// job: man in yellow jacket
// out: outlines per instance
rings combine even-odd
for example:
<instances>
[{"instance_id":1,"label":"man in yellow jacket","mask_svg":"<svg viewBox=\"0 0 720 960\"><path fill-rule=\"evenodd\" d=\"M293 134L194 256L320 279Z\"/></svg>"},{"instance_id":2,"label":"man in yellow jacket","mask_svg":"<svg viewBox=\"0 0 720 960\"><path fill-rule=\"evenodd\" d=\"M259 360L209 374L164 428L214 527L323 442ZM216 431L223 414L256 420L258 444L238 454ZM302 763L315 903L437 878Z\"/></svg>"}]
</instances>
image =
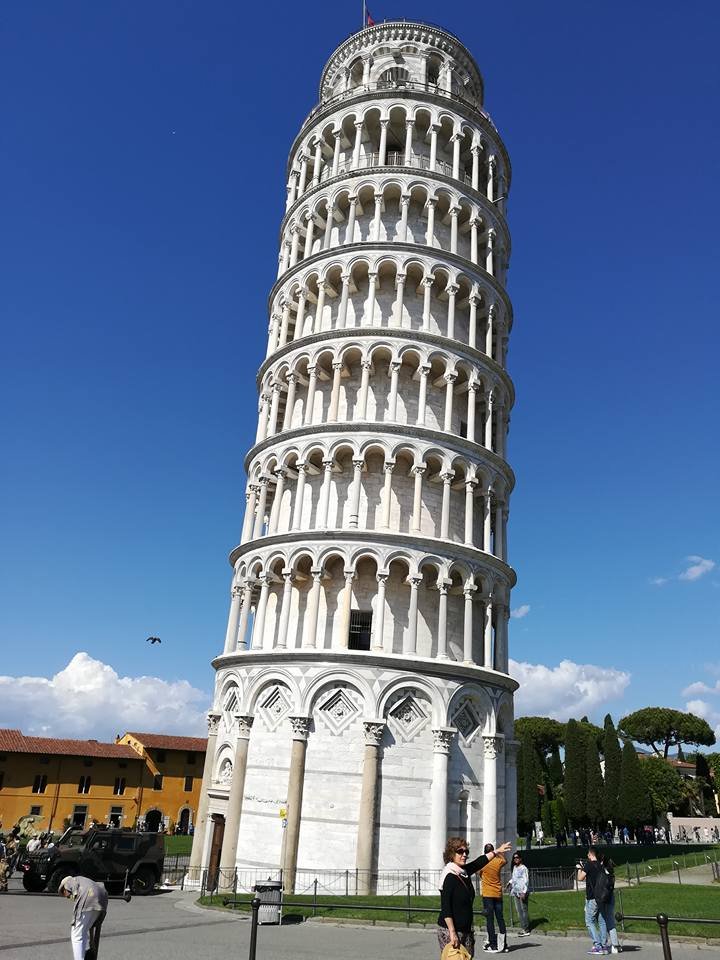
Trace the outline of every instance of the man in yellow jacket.
<instances>
[{"instance_id":1,"label":"man in yellow jacket","mask_svg":"<svg viewBox=\"0 0 720 960\"><path fill-rule=\"evenodd\" d=\"M505 857L497 853L480 872L482 884L483 911L486 918L486 925L488 940L484 948L487 953L509 952L506 940L506 928L503 912L503 904L501 872L506 862ZM485 854L494 850L494 846L488 842L483 849ZM497 920L497 935L495 928L495 920Z\"/></svg>"}]
</instances>

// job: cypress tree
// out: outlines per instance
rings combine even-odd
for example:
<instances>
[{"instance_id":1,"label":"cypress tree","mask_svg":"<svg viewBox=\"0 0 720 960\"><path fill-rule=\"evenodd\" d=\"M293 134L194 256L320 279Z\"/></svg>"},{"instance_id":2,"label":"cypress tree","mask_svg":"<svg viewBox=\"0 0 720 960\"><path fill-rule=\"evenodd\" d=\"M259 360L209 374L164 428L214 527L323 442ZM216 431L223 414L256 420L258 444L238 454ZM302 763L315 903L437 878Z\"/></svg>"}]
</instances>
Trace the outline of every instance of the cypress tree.
<instances>
[{"instance_id":1,"label":"cypress tree","mask_svg":"<svg viewBox=\"0 0 720 960\"><path fill-rule=\"evenodd\" d=\"M563 767L558 746L553 746L550 758L548 762L548 774L550 781L554 787L560 786L563 781Z\"/></svg>"},{"instance_id":2,"label":"cypress tree","mask_svg":"<svg viewBox=\"0 0 720 960\"><path fill-rule=\"evenodd\" d=\"M538 819L540 799L537 786L542 782L542 773L536 750L532 741L528 738L523 741L523 784L524 788L523 811L523 821L527 829L531 828Z\"/></svg>"},{"instance_id":3,"label":"cypress tree","mask_svg":"<svg viewBox=\"0 0 720 960\"><path fill-rule=\"evenodd\" d=\"M622 749L621 772L621 781L619 793L618 810L620 821L635 828L646 822L651 814L651 805L640 766L640 762L633 744L630 740L626 740Z\"/></svg>"},{"instance_id":4,"label":"cypress tree","mask_svg":"<svg viewBox=\"0 0 720 960\"><path fill-rule=\"evenodd\" d=\"M614 724L610 715L605 716L604 727L604 739L603 748L605 765L604 776L604 805L605 817L615 824L618 819L618 799L620 786L622 754Z\"/></svg>"},{"instance_id":5,"label":"cypress tree","mask_svg":"<svg viewBox=\"0 0 720 960\"><path fill-rule=\"evenodd\" d=\"M591 824L596 826L600 824L603 818L604 796L604 786L600 763L599 753L595 736L588 736L586 744L586 810L588 819Z\"/></svg>"},{"instance_id":6,"label":"cypress tree","mask_svg":"<svg viewBox=\"0 0 720 960\"><path fill-rule=\"evenodd\" d=\"M556 830L553 814L553 805L555 801L550 801L546 799L541 805L540 816L542 827L544 834L547 839L554 837Z\"/></svg>"},{"instance_id":7,"label":"cypress tree","mask_svg":"<svg viewBox=\"0 0 720 960\"><path fill-rule=\"evenodd\" d=\"M566 810L570 821L576 827L584 823L587 819L586 798L586 775L585 771L586 751L586 740L576 721L571 719L566 725L565 750L565 789L564 793Z\"/></svg>"},{"instance_id":8,"label":"cypress tree","mask_svg":"<svg viewBox=\"0 0 720 960\"><path fill-rule=\"evenodd\" d=\"M524 802L525 794L524 771L525 738L521 737L517 753L516 761L517 781L516 787L517 795L517 825L519 834L524 836L527 832L524 817Z\"/></svg>"}]
</instances>

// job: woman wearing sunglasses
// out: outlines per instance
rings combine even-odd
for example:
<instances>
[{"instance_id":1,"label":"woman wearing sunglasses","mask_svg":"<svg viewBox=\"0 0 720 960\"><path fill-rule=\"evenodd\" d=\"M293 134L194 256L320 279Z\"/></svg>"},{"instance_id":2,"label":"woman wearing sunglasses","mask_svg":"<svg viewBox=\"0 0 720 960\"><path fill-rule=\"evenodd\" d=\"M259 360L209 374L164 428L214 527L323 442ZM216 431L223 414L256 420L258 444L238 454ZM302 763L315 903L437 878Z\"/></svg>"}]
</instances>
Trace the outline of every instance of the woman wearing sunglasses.
<instances>
[{"instance_id":1,"label":"woman wearing sunglasses","mask_svg":"<svg viewBox=\"0 0 720 960\"><path fill-rule=\"evenodd\" d=\"M440 878L441 907L438 919L438 939L441 952L449 944L456 948L462 944L472 958L474 955L473 906L475 891L470 877L487 865L494 856L503 854L510 850L512 844L506 843L469 862L469 845L464 838L452 837L448 839L443 856L445 865Z\"/></svg>"}]
</instances>

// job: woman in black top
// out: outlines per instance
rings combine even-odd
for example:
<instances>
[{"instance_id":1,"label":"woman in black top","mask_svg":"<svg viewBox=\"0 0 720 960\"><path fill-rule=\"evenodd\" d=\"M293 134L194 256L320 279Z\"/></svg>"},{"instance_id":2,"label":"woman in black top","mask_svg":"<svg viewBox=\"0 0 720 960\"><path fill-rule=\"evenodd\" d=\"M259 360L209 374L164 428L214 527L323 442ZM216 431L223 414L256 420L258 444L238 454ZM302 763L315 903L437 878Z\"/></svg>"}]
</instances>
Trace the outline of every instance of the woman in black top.
<instances>
[{"instance_id":1,"label":"woman in black top","mask_svg":"<svg viewBox=\"0 0 720 960\"><path fill-rule=\"evenodd\" d=\"M471 879L472 875L483 868L495 855L504 853L510 850L512 844L506 843L494 850L480 856L472 861L468 861L469 849L467 841L459 837L450 837L447 842L443 857L446 865L442 873L440 882L441 900L441 907L438 919L438 939L441 951L449 943L456 947L463 945L472 957L474 953L473 908L475 892Z\"/></svg>"}]
</instances>

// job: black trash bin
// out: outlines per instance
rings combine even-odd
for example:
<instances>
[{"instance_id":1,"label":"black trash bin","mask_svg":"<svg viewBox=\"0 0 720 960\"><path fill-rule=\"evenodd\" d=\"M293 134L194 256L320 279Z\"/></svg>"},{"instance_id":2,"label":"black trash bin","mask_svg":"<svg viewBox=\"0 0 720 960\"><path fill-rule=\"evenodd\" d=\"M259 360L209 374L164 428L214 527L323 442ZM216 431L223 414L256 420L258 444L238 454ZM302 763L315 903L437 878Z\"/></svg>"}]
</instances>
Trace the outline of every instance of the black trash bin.
<instances>
[{"instance_id":1,"label":"black trash bin","mask_svg":"<svg viewBox=\"0 0 720 960\"><path fill-rule=\"evenodd\" d=\"M258 924L281 924L282 906L281 902L282 896L282 881L276 881L268 880L260 883L256 883L253 889L258 896L261 902L258 914Z\"/></svg>"}]
</instances>

